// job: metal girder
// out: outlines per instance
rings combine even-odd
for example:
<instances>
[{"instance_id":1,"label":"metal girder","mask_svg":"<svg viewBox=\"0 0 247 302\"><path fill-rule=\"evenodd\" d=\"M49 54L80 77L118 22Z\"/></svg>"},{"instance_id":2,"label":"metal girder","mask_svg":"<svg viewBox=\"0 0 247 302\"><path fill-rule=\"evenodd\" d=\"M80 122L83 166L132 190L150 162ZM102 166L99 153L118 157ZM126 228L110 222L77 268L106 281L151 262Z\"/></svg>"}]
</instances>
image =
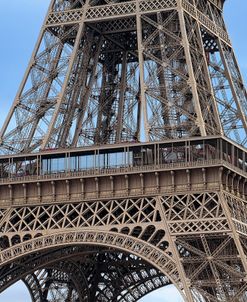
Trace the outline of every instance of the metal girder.
<instances>
[{"instance_id":1,"label":"metal girder","mask_svg":"<svg viewBox=\"0 0 247 302\"><path fill-rule=\"evenodd\" d=\"M53 0L51 4L26 73L9 114L0 133L0 153L13 153L19 156L1 157L0 214L0 292L22 278L28 288L34 302L70 302L108 301L134 302L155 289L173 283L187 302L246 302L247 293L246 160L245 150L231 143L224 136L242 145L247 146L247 95L225 26L222 14L224 0L129 0ZM43 164L52 166L56 160L69 159L57 175L52 168L45 170ZM80 159L91 161L90 170L80 171ZM162 144L136 144L145 137L145 141L156 141ZM111 166L111 154L117 157L117 168ZM117 144L111 150L97 145ZM21 174L23 166L31 175ZM121 163L118 156L125 156ZM104 167L99 163L103 157ZM213 136L213 142L206 136ZM89 145L94 147L81 149Z\"/></svg>"},{"instance_id":2,"label":"metal girder","mask_svg":"<svg viewBox=\"0 0 247 302\"><path fill-rule=\"evenodd\" d=\"M38 257L28 258L22 261L21 265L17 264L15 268L10 271L6 276L7 284L4 280L2 275L2 290L15 282L21 278L27 286L31 294L34 302L39 302L48 301L52 302L59 298L67 301L136 301L148 293L163 286L170 284L170 280L157 270L137 257L125 254L97 248L84 248L74 247L61 249L42 254ZM69 293L74 297L69 300ZM39 261L41 256L43 261ZM10 275L15 278L9 278Z\"/></svg>"},{"instance_id":3,"label":"metal girder","mask_svg":"<svg viewBox=\"0 0 247 302\"><path fill-rule=\"evenodd\" d=\"M96 1L87 2L81 1L55 1L51 5L27 71L14 103L0 134L1 152L6 153L31 152L41 149L127 142L143 139L148 140L160 140L181 137L202 136L222 133L241 144L246 145L246 130L247 124L245 110L246 95L238 68L226 32L219 3L181 0L150 1L108 1L104 3ZM223 61L225 76L229 83L232 96L230 100L220 98L218 91L219 84L215 84L215 70L219 70ZM224 81L217 75L220 83ZM214 56L219 57L213 61Z\"/></svg>"},{"instance_id":4,"label":"metal girder","mask_svg":"<svg viewBox=\"0 0 247 302\"><path fill-rule=\"evenodd\" d=\"M233 221L232 199L226 192L202 193L168 195L147 199L105 202L98 203L65 204L49 206L18 207L12 210L8 220L2 226L3 234L1 243L2 251L0 255L2 269L1 274L2 290L19 279L31 274L35 271L50 267L55 272L66 272L65 268L56 267L65 261L65 267L69 267L67 260L80 265L87 282L95 281L101 285L101 291L95 290L99 295L99 300L112 301L114 296L119 297L120 293L114 293L114 289L119 288L128 301L135 301L132 296L140 298L141 293L145 294L154 289L153 285L148 286L145 277L153 284L155 277L149 278L145 267L143 278L137 282L135 263L135 259L144 259L152 267L160 268L160 273L166 276L165 280L172 283L185 290L187 301L198 301L193 293L199 292L206 301L230 301L235 295L241 300L246 291L246 250L239 236L247 236L243 229L239 228L240 216L235 216ZM134 268L132 277L114 277L127 267L127 263ZM43 286L38 286L34 276L29 276L30 282L38 293ZM48 278L53 282L58 282L53 274ZM113 251L119 256L115 259L110 256ZM124 253L126 258L124 267L122 261ZM143 290L143 284L147 284L147 289ZM237 202L245 202L238 197ZM105 259L111 259L111 265ZM131 291L126 295L127 287ZM120 280L125 281L120 287ZM133 282L127 286L126 281ZM242 205L241 213L245 213ZM99 252L103 247L103 254ZM116 249L123 252L116 253ZM91 273L87 273L86 266ZM118 269L112 267L116 265Z\"/></svg>"}]
</instances>

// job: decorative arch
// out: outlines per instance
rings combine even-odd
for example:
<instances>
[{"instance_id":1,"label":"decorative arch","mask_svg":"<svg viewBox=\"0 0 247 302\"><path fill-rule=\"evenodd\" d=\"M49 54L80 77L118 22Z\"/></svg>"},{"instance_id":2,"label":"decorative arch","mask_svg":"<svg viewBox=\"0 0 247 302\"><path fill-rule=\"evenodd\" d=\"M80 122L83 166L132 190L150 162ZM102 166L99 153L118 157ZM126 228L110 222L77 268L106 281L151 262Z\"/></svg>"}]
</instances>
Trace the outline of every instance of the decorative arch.
<instances>
[{"instance_id":1,"label":"decorative arch","mask_svg":"<svg viewBox=\"0 0 247 302\"><path fill-rule=\"evenodd\" d=\"M56 247L60 247L68 245L96 245L116 249L139 257L146 261L151 265L161 271L176 287L184 298L185 298L184 294L182 290L182 285L175 261L170 256L165 254L163 251L140 239L113 232L89 230L77 230L73 231L61 232L40 237L25 241L0 252L0 265L4 265L15 261L20 258L31 254L35 252L42 251Z\"/></svg>"}]
</instances>

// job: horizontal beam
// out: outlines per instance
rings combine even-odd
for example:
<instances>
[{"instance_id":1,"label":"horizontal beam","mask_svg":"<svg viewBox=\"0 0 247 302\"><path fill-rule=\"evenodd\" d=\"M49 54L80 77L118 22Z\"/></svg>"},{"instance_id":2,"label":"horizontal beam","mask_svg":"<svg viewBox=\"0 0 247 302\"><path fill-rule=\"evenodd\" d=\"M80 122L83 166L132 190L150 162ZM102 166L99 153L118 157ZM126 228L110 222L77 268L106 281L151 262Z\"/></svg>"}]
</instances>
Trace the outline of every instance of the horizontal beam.
<instances>
[{"instance_id":1,"label":"horizontal beam","mask_svg":"<svg viewBox=\"0 0 247 302\"><path fill-rule=\"evenodd\" d=\"M26 176L14 178L1 179L0 186L1 193L0 200L0 207L5 208L13 205L26 204L49 204L52 202L77 202L81 200L108 200L114 198L137 197L163 195L176 193L199 192L203 192L206 190L219 191L223 185L227 191L233 191L245 198L247 191L247 184L244 182L246 174L240 172L232 166L228 167L225 161L212 160L210 161L194 162L186 163L165 164L160 166L152 165L148 166L104 169L47 174L47 175ZM222 179L221 171L225 172Z\"/></svg>"},{"instance_id":2,"label":"horizontal beam","mask_svg":"<svg viewBox=\"0 0 247 302\"><path fill-rule=\"evenodd\" d=\"M91 7L88 8L86 14L85 22L100 22L110 20L114 20L126 17L135 17L137 9L135 0L130 2L118 3L114 4ZM232 46L229 38L227 32L217 25L204 14L197 9L191 4L187 0L183 0L182 3L183 9L199 22L202 26L206 28L209 32L223 40L227 45ZM51 12L47 18L46 27L69 25L80 23L82 19L83 13L83 9L76 9L74 10L68 10L60 12ZM140 1L140 14L152 13L169 10L177 9L177 0L155 0L153 1Z\"/></svg>"}]
</instances>

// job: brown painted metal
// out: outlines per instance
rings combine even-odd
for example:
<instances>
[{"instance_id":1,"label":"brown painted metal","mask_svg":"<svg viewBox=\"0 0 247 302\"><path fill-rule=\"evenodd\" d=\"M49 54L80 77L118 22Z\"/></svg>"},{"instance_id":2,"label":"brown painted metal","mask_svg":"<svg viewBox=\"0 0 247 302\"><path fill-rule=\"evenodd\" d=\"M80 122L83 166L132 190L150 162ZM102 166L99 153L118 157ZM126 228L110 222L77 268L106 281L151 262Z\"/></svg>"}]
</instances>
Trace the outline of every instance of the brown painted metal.
<instances>
[{"instance_id":1,"label":"brown painted metal","mask_svg":"<svg viewBox=\"0 0 247 302\"><path fill-rule=\"evenodd\" d=\"M247 103L246 93L222 16L224 0L135 0L131 1L95 0L52 0L30 63L11 110L0 133L1 154L0 159L0 292L21 279L26 283L34 302L136 301L151 291L173 283L187 302L247 302L247 215L247 181L246 123Z\"/></svg>"}]
</instances>

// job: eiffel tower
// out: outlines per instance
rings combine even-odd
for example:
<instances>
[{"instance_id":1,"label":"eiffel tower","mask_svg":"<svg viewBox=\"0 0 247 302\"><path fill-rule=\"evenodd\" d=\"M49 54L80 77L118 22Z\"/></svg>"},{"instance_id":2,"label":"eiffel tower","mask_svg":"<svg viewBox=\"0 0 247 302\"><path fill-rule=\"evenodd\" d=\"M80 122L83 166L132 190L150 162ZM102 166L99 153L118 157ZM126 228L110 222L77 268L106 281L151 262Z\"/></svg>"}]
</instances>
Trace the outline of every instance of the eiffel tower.
<instances>
[{"instance_id":1,"label":"eiffel tower","mask_svg":"<svg viewBox=\"0 0 247 302\"><path fill-rule=\"evenodd\" d=\"M247 95L223 18L223 0L52 0L28 67L13 104L0 133L0 292L20 280L25 283L34 302L134 302L156 289L173 284L187 302L247 302L247 118Z\"/></svg>"}]
</instances>

